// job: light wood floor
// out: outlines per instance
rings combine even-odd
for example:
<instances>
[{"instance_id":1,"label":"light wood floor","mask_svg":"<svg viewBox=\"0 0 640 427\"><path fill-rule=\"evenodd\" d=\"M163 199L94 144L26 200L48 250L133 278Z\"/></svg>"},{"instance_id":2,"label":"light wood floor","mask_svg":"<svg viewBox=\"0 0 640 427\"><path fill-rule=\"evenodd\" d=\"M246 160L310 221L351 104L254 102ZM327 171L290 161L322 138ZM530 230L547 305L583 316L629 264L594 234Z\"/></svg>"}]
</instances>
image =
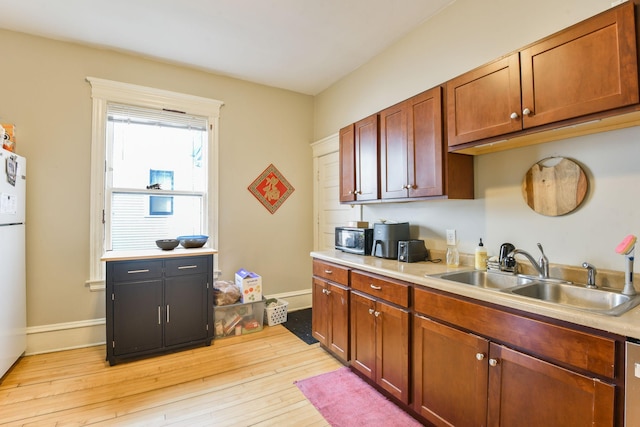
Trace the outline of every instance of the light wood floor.
<instances>
[{"instance_id":1,"label":"light wood floor","mask_svg":"<svg viewBox=\"0 0 640 427\"><path fill-rule=\"evenodd\" d=\"M139 425L150 426L328 426L326 422L295 386L294 381L337 369L342 365L317 345L307 345L279 324L254 334L217 340L210 346L118 365L110 367L105 360L105 346L23 357L5 377L0 386L0 425L49 426L74 426L78 425L121 426Z\"/></svg>"}]
</instances>

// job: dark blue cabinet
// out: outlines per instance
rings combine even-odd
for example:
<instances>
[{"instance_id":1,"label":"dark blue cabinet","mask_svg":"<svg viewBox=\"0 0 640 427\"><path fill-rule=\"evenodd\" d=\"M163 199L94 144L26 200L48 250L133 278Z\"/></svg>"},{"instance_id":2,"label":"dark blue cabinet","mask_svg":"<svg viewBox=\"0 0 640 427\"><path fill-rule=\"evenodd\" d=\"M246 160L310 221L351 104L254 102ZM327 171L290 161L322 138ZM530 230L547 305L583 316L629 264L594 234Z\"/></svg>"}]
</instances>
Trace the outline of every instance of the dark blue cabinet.
<instances>
[{"instance_id":1,"label":"dark blue cabinet","mask_svg":"<svg viewBox=\"0 0 640 427\"><path fill-rule=\"evenodd\" d=\"M107 261L106 268L106 321L107 359L112 366L121 361L135 359L175 351L200 345L210 345L213 335L213 303L212 296L213 274L213 255L201 255L146 259Z\"/></svg>"}]
</instances>

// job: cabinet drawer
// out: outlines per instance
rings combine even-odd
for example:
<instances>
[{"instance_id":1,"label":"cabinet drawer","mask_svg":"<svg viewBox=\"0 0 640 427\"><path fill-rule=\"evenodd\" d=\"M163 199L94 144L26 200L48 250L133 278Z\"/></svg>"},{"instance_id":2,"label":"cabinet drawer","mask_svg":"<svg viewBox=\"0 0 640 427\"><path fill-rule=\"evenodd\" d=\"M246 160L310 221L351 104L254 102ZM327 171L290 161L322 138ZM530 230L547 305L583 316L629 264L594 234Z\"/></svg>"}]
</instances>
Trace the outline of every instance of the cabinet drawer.
<instances>
[{"instance_id":1,"label":"cabinet drawer","mask_svg":"<svg viewBox=\"0 0 640 427\"><path fill-rule=\"evenodd\" d=\"M345 286L349 286L349 269L345 267L315 259L313 261L313 275L319 277L320 277Z\"/></svg>"},{"instance_id":2,"label":"cabinet drawer","mask_svg":"<svg viewBox=\"0 0 640 427\"><path fill-rule=\"evenodd\" d=\"M160 278L162 277L162 260L141 260L139 261L125 261L108 263L107 270L111 269L112 276L114 282L121 282L125 281L129 282Z\"/></svg>"},{"instance_id":3,"label":"cabinet drawer","mask_svg":"<svg viewBox=\"0 0 640 427\"><path fill-rule=\"evenodd\" d=\"M182 257L165 260L165 274L167 277L202 273L207 272L208 264L208 257L204 256L199 256L195 257Z\"/></svg>"},{"instance_id":4,"label":"cabinet drawer","mask_svg":"<svg viewBox=\"0 0 640 427\"><path fill-rule=\"evenodd\" d=\"M352 288L403 307L409 307L409 286L401 282L391 280L386 278L357 271L353 271L351 275L351 286Z\"/></svg>"},{"instance_id":5,"label":"cabinet drawer","mask_svg":"<svg viewBox=\"0 0 640 427\"><path fill-rule=\"evenodd\" d=\"M613 337L596 335L587 332L526 317L450 296L421 289L416 287L414 297L415 311L430 317L440 320L519 349L536 356L572 366L611 378L615 378L616 341Z\"/></svg>"}]
</instances>

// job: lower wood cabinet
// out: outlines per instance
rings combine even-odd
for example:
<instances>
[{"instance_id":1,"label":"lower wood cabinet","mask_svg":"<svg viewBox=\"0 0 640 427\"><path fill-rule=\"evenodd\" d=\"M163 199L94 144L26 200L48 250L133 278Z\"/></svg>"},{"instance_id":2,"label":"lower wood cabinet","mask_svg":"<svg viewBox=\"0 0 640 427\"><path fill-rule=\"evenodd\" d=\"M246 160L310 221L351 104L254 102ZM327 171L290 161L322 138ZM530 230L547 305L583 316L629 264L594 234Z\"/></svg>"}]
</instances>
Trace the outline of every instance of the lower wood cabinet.
<instances>
[{"instance_id":1,"label":"lower wood cabinet","mask_svg":"<svg viewBox=\"0 0 640 427\"><path fill-rule=\"evenodd\" d=\"M513 426L559 426L568 427L591 426L614 426L615 386L541 360L501 345L491 343L488 361L489 367L489 398L488 425Z\"/></svg>"},{"instance_id":2,"label":"lower wood cabinet","mask_svg":"<svg viewBox=\"0 0 640 427\"><path fill-rule=\"evenodd\" d=\"M181 257L139 260L108 261L106 279L106 317L107 359L111 365L123 361L172 351L185 347L205 344L209 345L213 337L213 308L211 292L213 264L213 255L203 256Z\"/></svg>"},{"instance_id":3,"label":"lower wood cabinet","mask_svg":"<svg viewBox=\"0 0 640 427\"><path fill-rule=\"evenodd\" d=\"M350 358L349 315L349 295L350 291L349 284L350 270L345 267L315 259L313 264L312 295L312 334L320 343L324 347L344 362L348 362Z\"/></svg>"},{"instance_id":4,"label":"lower wood cabinet","mask_svg":"<svg viewBox=\"0 0 640 427\"><path fill-rule=\"evenodd\" d=\"M408 285L386 279L379 276L353 271L351 278L352 291L351 296L351 366L370 379L400 401L406 404L410 403L409 356L410 316L408 308Z\"/></svg>"},{"instance_id":5,"label":"lower wood cabinet","mask_svg":"<svg viewBox=\"0 0 640 427\"><path fill-rule=\"evenodd\" d=\"M336 356L344 362L349 362L349 288L332 283L315 277L313 280L313 293L312 334L319 342Z\"/></svg>"},{"instance_id":6,"label":"lower wood cabinet","mask_svg":"<svg viewBox=\"0 0 640 427\"><path fill-rule=\"evenodd\" d=\"M366 295L352 292L351 297L351 347L352 353L351 366L366 376L403 403L409 403L409 312L392 306L382 301L378 301Z\"/></svg>"},{"instance_id":7,"label":"lower wood cabinet","mask_svg":"<svg viewBox=\"0 0 640 427\"><path fill-rule=\"evenodd\" d=\"M523 317L445 295L415 288L415 306L418 313L414 314L413 333L414 410L436 426L577 426L608 426L621 425L621 418L616 412L616 394L620 386L616 383L616 340ZM555 358L541 359L544 354L553 354Z\"/></svg>"},{"instance_id":8,"label":"lower wood cabinet","mask_svg":"<svg viewBox=\"0 0 640 427\"><path fill-rule=\"evenodd\" d=\"M487 414L487 394L489 341L485 339L447 326L420 315L413 315L413 376L414 380L413 395L413 409L434 424L440 426L486 426Z\"/></svg>"},{"instance_id":9,"label":"lower wood cabinet","mask_svg":"<svg viewBox=\"0 0 640 427\"><path fill-rule=\"evenodd\" d=\"M467 332L445 325L416 314L414 321L414 409L436 426L552 426L614 426L615 386L552 364Z\"/></svg>"}]
</instances>

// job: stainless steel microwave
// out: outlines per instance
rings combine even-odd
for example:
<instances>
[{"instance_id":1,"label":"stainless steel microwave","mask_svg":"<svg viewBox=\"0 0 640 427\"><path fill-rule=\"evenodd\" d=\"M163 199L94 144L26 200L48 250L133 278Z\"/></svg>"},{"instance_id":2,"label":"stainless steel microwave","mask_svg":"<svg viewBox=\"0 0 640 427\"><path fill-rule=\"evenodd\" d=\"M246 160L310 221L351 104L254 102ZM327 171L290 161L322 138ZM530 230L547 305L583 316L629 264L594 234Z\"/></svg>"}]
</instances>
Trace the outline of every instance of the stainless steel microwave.
<instances>
[{"instance_id":1,"label":"stainless steel microwave","mask_svg":"<svg viewBox=\"0 0 640 427\"><path fill-rule=\"evenodd\" d=\"M369 228L339 227L335 227L335 248L342 251L352 253L364 255L370 255L371 253L373 242L373 229Z\"/></svg>"}]
</instances>

